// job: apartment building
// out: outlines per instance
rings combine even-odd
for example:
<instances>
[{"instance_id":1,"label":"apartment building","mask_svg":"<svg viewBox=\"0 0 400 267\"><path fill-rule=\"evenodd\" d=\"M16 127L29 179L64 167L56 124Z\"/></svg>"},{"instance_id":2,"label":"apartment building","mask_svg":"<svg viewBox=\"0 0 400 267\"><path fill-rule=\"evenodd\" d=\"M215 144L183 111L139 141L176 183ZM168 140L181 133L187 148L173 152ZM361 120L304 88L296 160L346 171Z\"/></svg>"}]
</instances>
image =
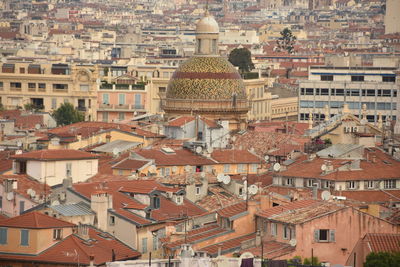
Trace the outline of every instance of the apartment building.
<instances>
[{"instance_id":1,"label":"apartment building","mask_svg":"<svg viewBox=\"0 0 400 267\"><path fill-rule=\"evenodd\" d=\"M50 112L56 109L63 103L68 102L74 105L77 109L85 114L85 120L96 120L97 82L98 72L96 67L71 64L39 64L30 62L18 62L14 63L4 63L0 64L0 103L7 109L15 109L22 108L27 104L31 104L35 108L46 112Z\"/></svg>"},{"instance_id":2,"label":"apartment building","mask_svg":"<svg viewBox=\"0 0 400 267\"><path fill-rule=\"evenodd\" d=\"M352 114L361 118L363 105L365 105L367 112L366 117L369 122L377 123L379 119L379 115L382 115L383 121L392 120L396 120L398 91L398 84L396 84L396 68L392 67L355 67L348 66L344 67L322 66L310 66L309 71L309 78L305 81L300 81L299 100L299 113L298 117L299 121L306 121L312 113L314 121L323 121L328 113L330 117L337 115L345 103L347 103Z\"/></svg>"}]
</instances>

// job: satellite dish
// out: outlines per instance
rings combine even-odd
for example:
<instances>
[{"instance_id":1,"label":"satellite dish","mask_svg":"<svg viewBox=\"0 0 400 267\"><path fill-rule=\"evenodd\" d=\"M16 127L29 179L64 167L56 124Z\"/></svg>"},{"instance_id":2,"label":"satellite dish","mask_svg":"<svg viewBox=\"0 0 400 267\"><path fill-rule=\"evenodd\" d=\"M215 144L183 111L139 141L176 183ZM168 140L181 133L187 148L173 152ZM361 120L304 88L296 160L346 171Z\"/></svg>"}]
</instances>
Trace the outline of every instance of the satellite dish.
<instances>
[{"instance_id":1,"label":"satellite dish","mask_svg":"<svg viewBox=\"0 0 400 267\"><path fill-rule=\"evenodd\" d=\"M14 193L12 192L7 193L7 197L6 195L7 200L11 201L12 200L14 199Z\"/></svg>"},{"instance_id":2,"label":"satellite dish","mask_svg":"<svg viewBox=\"0 0 400 267\"><path fill-rule=\"evenodd\" d=\"M322 166L321 164L321 169L322 171L326 171L327 167L324 163Z\"/></svg>"},{"instance_id":3,"label":"satellite dish","mask_svg":"<svg viewBox=\"0 0 400 267\"><path fill-rule=\"evenodd\" d=\"M296 246L297 242L297 240L295 239L291 239L289 242L289 243L292 247Z\"/></svg>"},{"instance_id":4,"label":"satellite dish","mask_svg":"<svg viewBox=\"0 0 400 267\"><path fill-rule=\"evenodd\" d=\"M222 182L224 177L224 174L223 173L219 173L217 176L217 180L218 182Z\"/></svg>"},{"instance_id":5,"label":"satellite dish","mask_svg":"<svg viewBox=\"0 0 400 267\"><path fill-rule=\"evenodd\" d=\"M257 194L258 190L258 186L254 184L250 186L249 186L248 190L250 194L255 195L253 194Z\"/></svg>"},{"instance_id":6,"label":"satellite dish","mask_svg":"<svg viewBox=\"0 0 400 267\"><path fill-rule=\"evenodd\" d=\"M201 172L200 175L201 178L205 178L206 177L206 173L205 172Z\"/></svg>"},{"instance_id":7,"label":"satellite dish","mask_svg":"<svg viewBox=\"0 0 400 267\"><path fill-rule=\"evenodd\" d=\"M269 160L269 156L267 155L266 156L265 154L264 159L267 163Z\"/></svg>"},{"instance_id":8,"label":"satellite dish","mask_svg":"<svg viewBox=\"0 0 400 267\"><path fill-rule=\"evenodd\" d=\"M35 129L38 130L42 127L41 126L40 124L35 124Z\"/></svg>"},{"instance_id":9,"label":"satellite dish","mask_svg":"<svg viewBox=\"0 0 400 267\"><path fill-rule=\"evenodd\" d=\"M21 150L16 150L15 154L16 153L18 155L23 153L23 151Z\"/></svg>"},{"instance_id":10,"label":"satellite dish","mask_svg":"<svg viewBox=\"0 0 400 267\"><path fill-rule=\"evenodd\" d=\"M53 206L60 205L60 202L57 200L54 201L50 204Z\"/></svg>"},{"instance_id":11,"label":"satellite dish","mask_svg":"<svg viewBox=\"0 0 400 267\"><path fill-rule=\"evenodd\" d=\"M325 192L324 190L321 194L321 198L324 200L329 200L331 196L331 193L330 192L325 190Z\"/></svg>"},{"instance_id":12,"label":"satellite dish","mask_svg":"<svg viewBox=\"0 0 400 267\"><path fill-rule=\"evenodd\" d=\"M232 141L235 142L236 140L236 136L232 136Z\"/></svg>"},{"instance_id":13,"label":"satellite dish","mask_svg":"<svg viewBox=\"0 0 400 267\"><path fill-rule=\"evenodd\" d=\"M32 189L30 187L27 191L27 193L30 197L31 195L31 193Z\"/></svg>"},{"instance_id":14,"label":"satellite dish","mask_svg":"<svg viewBox=\"0 0 400 267\"><path fill-rule=\"evenodd\" d=\"M172 172L175 173L176 173L178 169L177 166L173 166L172 168Z\"/></svg>"},{"instance_id":15,"label":"satellite dish","mask_svg":"<svg viewBox=\"0 0 400 267\"><path fill-rule=\"evenodd\" d=\"M273 166L273 170L276 171L276 172L280 170L281 166L279 163L275 163Z\"/></svg>"},{"instance_id":16,"label":"satellite dish","mask_svg":"<svg viewBox=\"0 0 400 267\"><path fill-rule=\"evenodd\" d=\"M21 141L17 141L17 146L20 147L22 146L22 142Z\"/></svg>"},{"instance_id":17,"label":"satellite dish","mask_svg":"<svg viewBox=\"0 0 400 267\"><path fill-rule=\"evenodd\" d=\"M207 148L207 151L209 154L213 153L213 148L211 146Z\"/></svg>"},{"instance_id":18,"label":"satellite dish","mask_svg":"<svg viewBox=\"0 0 400 267\"><path fill-rule=\"evenodd\" d=\"M228 184L232 181L231 180L230 176L227 175L223 177L223 183L227 185Z\"/></svg>"},{"instance_id":19,"label":"satellite dish","mask_svg":"<svg viewBox=\"0 0 400 267\"><path fill-rule=\"evenodd\" d=\"M202 151L203 150L201 146L197 146L195 150L196 153L200 154Z\"/></svg>"},{"instance_id":20,"label":"satellite dish","mask_svg":"<svg viewBox=\"0 0 400 267\"><path fill-rule=\"evenodd\" d=\"M30 195L32 198L36 196L36 194L35 190L31 189Z\"/></svg>"}]
</instances>

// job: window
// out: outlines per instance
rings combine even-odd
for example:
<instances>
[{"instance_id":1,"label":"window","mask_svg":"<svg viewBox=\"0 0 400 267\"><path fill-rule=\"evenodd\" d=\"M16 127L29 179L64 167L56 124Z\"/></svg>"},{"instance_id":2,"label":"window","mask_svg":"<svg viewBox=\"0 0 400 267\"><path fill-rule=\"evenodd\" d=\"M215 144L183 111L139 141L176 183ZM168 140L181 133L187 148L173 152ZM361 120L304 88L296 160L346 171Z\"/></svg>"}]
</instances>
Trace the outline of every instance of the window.
<instances>
[{"instance_id":1,"label":"window","mask_svg":"<svg viewBox=\"0 0 400 267\"><path fill-rule=\"evenodd\" d=\"M376 92L374 89L369 89L371 90L367 90L367 96L375 96Z\"/></svg>"},{"instance_id":2,"label":"window","mask_svg":"<svg viewBox=\"0 0 400 267\"><path fill-rule=\"evenodd\" d=\"M21 230L20 231L21 240L20 245L23 246L29 246L29 230L25 229L23 229Z\"/></svg>"},{"instance_id":3,"label":"window","mask_svg":"<svg viewBox=\"0 0 400 267\"><path fill-rule=\"evenodd\" d=\"M374 181L367 181L366 183L366 187L370 189L376 187L374 185Z\"/></svg>"},{"instance_id":4,"label":"window","mask_svg":"<svg viewBox=\"0 0 400 267\"><path fill-rule=\"evenodd\" d=\"M147 253L147 236L146 238L142 238L142 253Z\"/></svg>"},{"instance_id":5,"label":"window","mask_svg":"<svg viewBox=\"0 0 400 267\"><path fill-rule=\"evenodd\" d=\"M351 81L353 82L357 82L364 81L364 76L362 75L352 75L351 77Z\"/></svg>"},{"instance_id":6,"label":"window","mask_svg":"<svg viewBox=\"0 0 400 267\"><path fill-rule=\"evenodd\" d=\"M336 89L336 96L343 96L344 94L344 89Z\"/></svg>"},{"instance_id":7,"label":"window","mask_svg":"<svg viewBox=\"0 0 400 267\"><path fill-rule=\"evenodd\" d=\"M196 195L199 195L200 193L201 187L200 186L196 186Z\"/></svg>"},{"instance_id":8,"label":"window","mask_svg":"<svg viewBox=\"0 0 400 267\"><path fill-rule=\"evenodd\" d=\"M0 244L5 245L3 244L7 244L7 233L8 229L6 228L0 228Z\"/></svg>"},{"instance_id":9,"label":"window","mask_svg":"<svg viewBox=\"0 0 400 267\"><path fill-rule=\"evenodd\" d=\"M391 189L396 188L396 180L392 179L390 180L384 180L384 188L387 189Z\"/></svg>"},{"instance_id":10,"label":"window","mask_svg":"<svg viewBox=\"0 0 400 267\"><path fill-rule=\"evenodd\" d=\"M315 230L314 231L314 241L317 242L335 242L335 230L321 229L317 229Z\"/></svg>"},{"instance_id":11,"label":"window","mask_svg":"<svg viewBox=\"0 0 400 267\"><path fill-rule=\"evenodd\" d=\"M62 238L62 229L53 229L53 239L56 240L61 240Z\"/></svg>"},{"instance_id":12,"label":"window","mask_svg":"<svg viewBox=\"0 0 400 267\"><path fill-rule=\"evenodd\" d=\"M72 163L66 163L66 177L71 177L72 171Z\"/></svg>"},{"instance_id":13,"label":"window","mask_svg":"<svg viewBox=\"0 0 400 267\"><path fill-rule=\"evenodd\" d=\"M0 209L2 209L2 202L3 198L4 197L0 196Z\"/></svg>"},{"instance_id":14,"label":"window","mask_svg":"<svg viewBox=\"0 0 400 267\"><path fill-rule=\"evenodd\" d=\"M360 94L360 90L358 89L352 89L350 90L351 92L351 96L359 96Z\"/></svg>"},{"instance_id":15,"label":"window","mask_svg":"<svg viewBox=\"0 0 400 267\"><path fill-rule=\"evenodd\" d=\"M52 98L51 102L52 100L51 105L52 109L56 109L57 107L57 99L56 98Z\"/></svg>"},{"instance_id":16,"label":"window","mask_svg":"<svg viewBox=\"0 0 400 267\"><path fill-rule=\"evenodd\" d=\"M314 181L313 179L308 179L307 182L307 187L313 187Z\"/></svg>"},{"instance_id":17,"label":"window","mask_svg":"<svg viewBox=\"0 0 400 267\"><path fill-rule=\"evenodd\" d=\"M36 87L36 83L28 83L28 88L31 89L35 89Z\"/></svg>"},{"instance_id":18,"label":"window","mask_svg":"<svg viewBox=\"0 0 400 267\"><path fill-rule=\"evenodd\" d=\"M119 105L124 105L125 103L125 94L119 94Z\"/></svg>"},{"instance_id":19,"label":"window","mask_svg":"<svg viewBox=\"0 0 400 267\"><path fill-rule=\"evenodd\" d=\"M321 81L333 81L333 75L321 75Z\"/></svg>"},{"instance_id":20,"label":"window","mask_svg":"<svg viewBox=\"0 0 400 267\"><path fill-rule=\"evenodd\" d=\"M171 171L170 168L165 168L165 175L168 176L169 176Z\"/></svg>"},{"instance_id":21,"label":"window","mask_svg":"<svg viewBox=\"0 0 400 267\"><path fill-rule=\"evenodd\" d=\"M11 82L10 84L10 88L13 89L13 88L16 89L21 89L22 87L21 83L19 82Z\"/></svg>"},{"instance_id":22,"label":"window","mask_svg":"<svg viewBox=\"0 0 400 267\"><path fill-rule=\"evenodd\" d=\"M111 226L115 225L115 216L110 216L109 219L109 225Z\"/></svg>"},{"instance_id":23,"label":"window","mask_svg":"<svg viewBox=\"0 0 400 267\"><path fill-rule=\"evenodd\" d=\"M252 164L251 167L251 172L253 173L257 172L258 166L258 164Z\"/></svg>"},{"instance_id":24,"label":"window","mask_svg":"<svg viewBox=\"0 0 400 267\"><path fill-rule=\"evenodd\" d=\"M285 225L284 224L283 231L283 239L289 239L290 237L290 230L289 226Z\"/></svg>"},{"instance_id":25,"label":"window","mask_svg":"<svg viewBox=\"0 0 400 267\"><path fill-rule=\"evenodd\" d=\"M284 185L291 186L294 184L293 181L294 183L293 178L288 178L284 180Z\"/></svg>"},{"instance_id":26,"label":"window","mask_svg":"<svg viewBox=\"0 0 400 267\"><path fill-rule=\"evenodd\" d=\"M277 234L277 224L275 223L271 223L271 234L272 236L276 236Z\"/></svg>"},{"instance_id":27,"label":"window","mask_svg":"<svg viewBox=\"0 0 400 267\"><path fill-rule=\"evenodd\" d=\"M102 112L102 121L104 122L108 122L108 112Z\"/></svg>"},{"instance_id":28,"label":"window","mask_svg":"<svg viewBox=\"0 0 400 267\"><path fill-rule=\"evenodd\" d=\"M230 171L230 164L225 164L224 167L224 173L229 173Z\"/></svg>"},{"instance_id":29,"label":"window","mask_svg":"<svg viewBox=\"0 0 400 267\"><path fill-rule=\"evenodd\" d=\"M348 181L347 184L347 188L350 189L356 189L356 183L357 185L356 181Z\"/></svg>"},{"instance_id":30,"label":"window","mask_svg":"<svg viewBox=\"0 0 400 267\"><path fill-rule=\"evenodd\" d=\"M44 83L38 83L38 88L41 89L46 89L46 84Z\"/></svg>"},{"instance_id":31,"label":"window","mask_svg":"<svg viewBox=\"0 0 400 267\"><path fill-rule=\"evenodd\" d=\"M53 90L67 90L68 88L68 84L53 84Z\"/></svg>"},{"instance_id":32,"label":"window","mask_svg":"<svg viewBox=\"0 0 400 267\"><path fill-rule=\"evenodd\" d=\"M166 92L166 87L159 87L158 90L159 88L159 93L163 93Z\"/></svg>"},{"instance_id":33,"label":"window","mask_svg":"<svg viewBox=\"0 0 400 267\"><path fill-rule=\"evenodd\" d=\"M104 93L102 96L103 102L103 104L107 104L108 106L109 102L109 94Z\"/></svg>"},{"instance_id":34,"label":"window","mask_svg":"<svg viewBox=\"0 0 400 267\"><path fill-rule=\"evenodd\" d=\"M240 173L244 173L245 171L245 167L244 166L246 165L242 164L238 164L238 168L237 172Z\"/></svg>"},{"instance_id":35,"label":"window","mask_svg":"<svg viewBox=\"0 0 400 267\"><path fill-rule=\"evenodd\" d=\"M120 121L125 120L125 113L123 112L119 112L118 114L118 118Z\"/></svg>"},{"instance_id":36,"label":"window","mask_svg":"<svg viewBox=\"0 0 400 267\"><path fill-rule=\"evenodd\" d=\"M158 239L157 235L153 235L153 250L157 250L158 248Z\"/></svg>"},{"instance_id":37,"label":"window","mask_svg":"<svg viewBox=\"0 0 400 267\"><path fill-rule=\"evenodd\" d=\"M178 204L182 204L183 200L183 197L181 196L177 196L176 199L176 203Z\"/></svg>"},{"instance_id":38,"label":"window","mask_svg":"<svg viewBox=\"0 0 400 267\"><path fill-rule=\"evenodd\" d=\"M140 94L135 94L135 108L137 109L141 109L142 107L141 100L142 102L141 98L142 100L142 95Z\"/></svg>"},{"instance_id":39,"label":"window","mask_svg":"<svg viewBox=\"0 0 400 267\"><path fill-rule=\"evenodd\" d=\"M25 210L24 206L25 202L26 201L20 201L19 205L20 211L21 212L18 214L22 214Z\"/></svg>"},{"instance_id":40,"label":"window","mask_svg":"<svg viewBox=\"0 0 400 267\"><path fill-rule=\"evenodd\" d=\"M243 187L239 188L239 196L242 196L243 194Z\"/></svg>"},{"instance_id":41,"label":"window","mask_svg":"<svg viewBox=\"0 0 400 267\"><path fill-rule=\"evenodd\" d=\"M321 91L321 95L329 95L329 89L325 88L322 88Z\"/></svg>"},{"instance_id":42,"label":"window","mask_svg":"<svg viewBox=\"0 0 400 267\"><path fill-rule=\"evenodd\" d=\"M306 88L306 93L304 94L309 95L314 95L314 89L312 88Z\"/></svg>"},{"instance_id":43,"label":"window","mask_svg":"<svg viewBox=\"0 0 400 267\"><path fill-rule=\"evenodd\" d=\"M393 82L393 84L396 80L396 77L394 76L383 76L382 78L382 82Z\"/></svg>"},{"instance_id":44,"label":"window","mask_svg":"<svg viewBox=\"0 0 400 267\"><path fill-rule=\"evenodd\" d=\"M0 87L2 90L4 85L3 82L0 82Z\"/></svg>"},{"instance_id":45,"label":"window","mask_svg":"<svg viewBox=\"0 0 400 267\"><path fill-rule=\"evenodd\" d=\"M154 196L153 199L153 208L156 209L160 208L160 198L158 196Z\"/></svg>"}]
</instances>

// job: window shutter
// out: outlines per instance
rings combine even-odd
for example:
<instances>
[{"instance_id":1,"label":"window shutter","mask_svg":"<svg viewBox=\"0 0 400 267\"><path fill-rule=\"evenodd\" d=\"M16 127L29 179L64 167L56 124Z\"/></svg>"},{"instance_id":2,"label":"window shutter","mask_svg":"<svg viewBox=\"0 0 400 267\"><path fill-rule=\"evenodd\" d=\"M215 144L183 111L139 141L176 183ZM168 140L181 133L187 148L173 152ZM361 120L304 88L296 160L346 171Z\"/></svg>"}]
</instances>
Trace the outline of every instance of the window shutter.
<instances>
[{"instance_id":1,"label":"window shutter","mask_svg":"<svg viewBox=\"0 0 400 267\"><path fill-rule=\"evenodd\" d=\"M329 231L330 233L330 242L335 242L335 230L331 230Z\"/></svg>"},{"instance_id":2,"label":"window shutter","mask_svg":"<svg viewBox=\"0 0 400 267\"><path fill-rule=\"evenodd\" d=\"M364 181L364 190L368 189L368 181Z\"/></svg>"},{"instance_id":3,"label":"window shutter","mask_svg":"<svg viewBox=\"0 0 400 267\"><path fill-rule=\"evenodd\" d=\"M7 228L0 228L0 244L7 244Z\"/></svg>"},{"instance_id":4,"label":"window shutter","mask_svg":"<svg viewBox=\"0 0 400 267\"><path fill-rule=\"evenodd\" d=\"M319 230L314 230L314 240L315 242L319 242Z\"/></svg>"}]
</instances>

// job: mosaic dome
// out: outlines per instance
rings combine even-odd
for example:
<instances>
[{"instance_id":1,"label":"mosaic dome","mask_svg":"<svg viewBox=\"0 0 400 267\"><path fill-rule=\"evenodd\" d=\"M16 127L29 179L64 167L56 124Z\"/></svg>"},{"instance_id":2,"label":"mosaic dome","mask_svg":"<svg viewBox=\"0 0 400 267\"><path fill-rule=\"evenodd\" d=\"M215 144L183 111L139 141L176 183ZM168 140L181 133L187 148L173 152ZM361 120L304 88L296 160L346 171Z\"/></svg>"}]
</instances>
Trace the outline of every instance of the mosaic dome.
<instances>
[{"instance_id":1,"label":"mosaic dome","mask_svg":"<svg viewBox=\"0 0 400 267\"><path fill-rule=\"evenodd\" d=\"M245 87L240 75L234 66L224 58L218 56L208 57L195 56L182 63L178 69L174 73L168 85L166 96L167 98L178 99L225 100L231 99L235 93L238 99L246 99Z\"/></svg>"}]
</instances>

